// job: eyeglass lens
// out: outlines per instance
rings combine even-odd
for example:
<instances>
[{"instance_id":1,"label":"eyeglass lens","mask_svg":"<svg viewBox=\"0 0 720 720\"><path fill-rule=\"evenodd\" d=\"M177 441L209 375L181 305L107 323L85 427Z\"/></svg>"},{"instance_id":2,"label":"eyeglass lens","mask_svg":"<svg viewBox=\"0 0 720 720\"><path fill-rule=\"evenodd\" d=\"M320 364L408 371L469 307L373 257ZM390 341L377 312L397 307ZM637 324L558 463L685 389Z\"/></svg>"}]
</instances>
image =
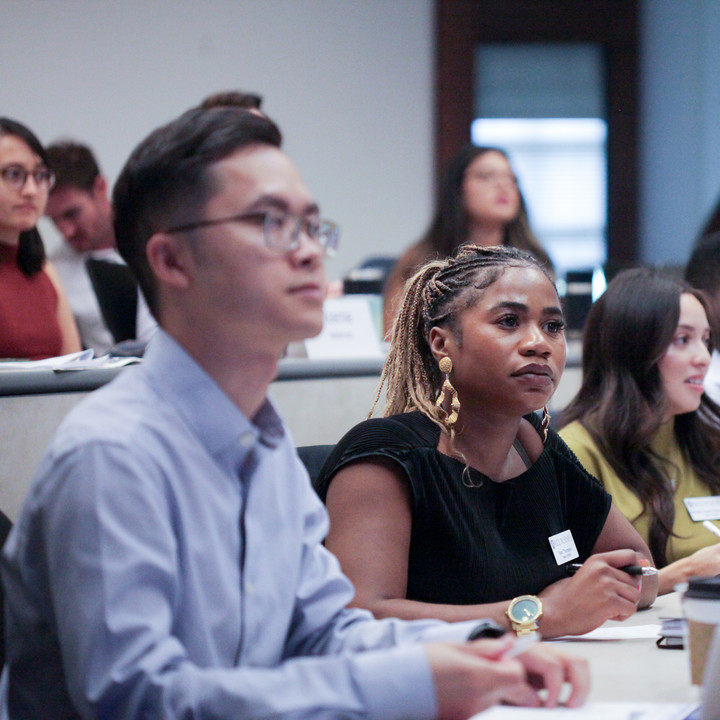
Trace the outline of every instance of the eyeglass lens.
<instances>
[{"instance_id":1,"label":"eyeglass lens","mask_svg":"<svg viewBox=\"0 0 720 720\"><path fill-rule=\"evenodd\" d=\"M337 249L339 230L334 223L316 218L297 217L288 213L276 212L269 212L264 219L263 228L265 240L268 246L282 250L293 250L299 245L299 236L301 232L318 244L330 255Z\"/></svg>"},{"instance_id":2,"label":"eyeglass lens","mask_svg":"<svg viewBox=\"0 0 720 720\"><path fill-rule=\"evenodd\" d=\"M35 184L39 186L45 186L49 188L54 184L54 174L47 168L40 168L30 171L23 167L18 165L11 165L0 170L0 175L8 184L17 189L22 189L25 185L29 176L32 175Z\"/></svg>"}]
</instances>

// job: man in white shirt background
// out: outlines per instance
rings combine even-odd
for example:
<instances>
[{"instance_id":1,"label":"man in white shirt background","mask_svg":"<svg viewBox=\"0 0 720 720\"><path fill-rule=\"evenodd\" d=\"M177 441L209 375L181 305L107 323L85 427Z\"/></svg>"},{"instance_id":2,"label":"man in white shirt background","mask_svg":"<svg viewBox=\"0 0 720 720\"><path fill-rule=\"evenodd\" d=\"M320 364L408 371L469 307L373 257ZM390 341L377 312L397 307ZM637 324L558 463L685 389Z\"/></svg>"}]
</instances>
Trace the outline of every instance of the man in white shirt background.
<instances>
[{"instance_id":1,"label":"man in white shirt background","mask_svg":"<svg viewBox=\"0 0 720 720\"><path fill-rule=\"evenodd\" d=\"M116 343L103 319L99 304L86 269L86 260L90 258L118 263L123 262L116 249L108 184L90 148L77 142L67 140L54 143L47 148L49 159L56 177L56 182L49 197L46 212L65 240L49 251L49 255L63 282L84 346L92 348L96 355L102 355ZM138 299L136 326L136 339L140 342L147 342L157 326L141 295Z\"/></svg>"}]
</instances>

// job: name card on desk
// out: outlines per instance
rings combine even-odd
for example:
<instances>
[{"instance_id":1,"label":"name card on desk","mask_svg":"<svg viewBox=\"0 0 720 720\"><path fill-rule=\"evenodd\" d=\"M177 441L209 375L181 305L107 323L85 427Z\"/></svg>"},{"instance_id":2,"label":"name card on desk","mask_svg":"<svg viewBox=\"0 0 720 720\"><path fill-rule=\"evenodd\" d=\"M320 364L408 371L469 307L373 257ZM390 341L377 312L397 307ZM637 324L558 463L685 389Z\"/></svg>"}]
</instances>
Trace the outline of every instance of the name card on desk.
<instances>
[{"instance_id":1,"label":"name card on desk","mask_svg":"<svg viewBox=\"0 0 720 720\"><path fill-rule=\"evenodd\" d=\"M383 353L380 342L377 320L381 301L379 297L356 295L349 295L326 300L324 306L324 319L323 330L317 337L306 340L305 345L308 358L313 359L358 358L381 357Z\"/></svg>"}]
</instances>

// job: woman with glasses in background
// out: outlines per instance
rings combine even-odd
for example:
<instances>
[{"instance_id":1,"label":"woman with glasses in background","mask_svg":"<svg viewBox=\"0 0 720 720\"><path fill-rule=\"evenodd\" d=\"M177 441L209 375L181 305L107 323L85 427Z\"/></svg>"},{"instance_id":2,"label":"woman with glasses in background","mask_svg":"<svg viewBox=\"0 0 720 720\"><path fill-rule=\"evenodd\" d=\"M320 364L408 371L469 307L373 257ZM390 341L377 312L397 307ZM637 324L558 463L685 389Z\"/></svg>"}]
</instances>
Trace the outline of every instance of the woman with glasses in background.
<instances>
[{"instance_id":1,"label":"woman with glasses in background","mask_svg":"<svg viewBox=\"0 0 720 720\"><path fill-rule=\"evenodd\" d=\"M78 351L81 347L78 331L63 288L55 271L46 259L44 247L36 225L45 208L54 177L48 165L46 153L36 136L25 126L7 118L0 118L0 358L40 359Z\"/></svg>"},{"instance_id":2,"label":"woman with glasses in background","mask_svg":"<svg viewBox=\"0 0 720 720\"><path fill-rule=\"evenodd\" d=\"M429 228L422 239L404 252L389 275L384 292L384 331L387 336L398 311L404 284L425 261L432 259L443 259L452 255L458 247L466 243L484 247L503 245L519 249L532 254L552 275L553 267L550 258L531 229L524 200L519 188L517 179L505 152L498 148L467 145L452 159L441 182L436 203L436 211Z\"/></svg>"}]
</instances>

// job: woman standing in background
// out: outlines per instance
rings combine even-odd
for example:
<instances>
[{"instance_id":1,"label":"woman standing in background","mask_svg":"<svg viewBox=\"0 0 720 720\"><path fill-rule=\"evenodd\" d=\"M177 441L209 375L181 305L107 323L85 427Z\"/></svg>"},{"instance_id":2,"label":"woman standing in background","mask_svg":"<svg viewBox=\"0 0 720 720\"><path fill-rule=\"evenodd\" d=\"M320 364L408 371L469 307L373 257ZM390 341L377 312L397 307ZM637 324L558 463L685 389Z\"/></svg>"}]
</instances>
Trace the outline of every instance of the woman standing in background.
<instances>
[{"instance_id":1,"label":"woman standing in background","mask_svg":"<svg viewBox=\"0 0 720 720\"><path fill-rule=\"evenodd\" d=\"M36 136L24 125L6 118L0 118L0 358L40 359L78 351L81 347L78 331L64 291L57 275L46 259L44 247L36 225L45 208L54 177L48 165L46 153Z\"/></svg>"},{"instance_id":2,"label":"woman standing in background","mask_svg":"<svg viewBox=\"0 0 720 720\"><path fill-rule=\"evenodd\" d=\"M447 169L439 189L434 217L424 237L405 251L389 275L384 292L384 332L387 337L397 313L404 283L422 263L430 259L443 259L452 255L459 246L466 243L484 247L503 245L526 251L538 259L548 271L552 272L552 262L531 229L524 200L515 175L505 152L497 148L468 145L454 157Z\"/></svg>"}]
</instances>

